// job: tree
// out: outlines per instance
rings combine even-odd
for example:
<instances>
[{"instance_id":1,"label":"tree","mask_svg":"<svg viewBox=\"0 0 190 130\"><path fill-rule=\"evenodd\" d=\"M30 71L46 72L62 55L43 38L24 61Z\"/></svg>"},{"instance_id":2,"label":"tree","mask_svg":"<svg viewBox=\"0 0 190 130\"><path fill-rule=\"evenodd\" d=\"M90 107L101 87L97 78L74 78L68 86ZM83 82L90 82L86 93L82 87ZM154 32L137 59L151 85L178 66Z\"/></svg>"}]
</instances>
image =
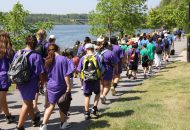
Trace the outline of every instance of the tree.
<instances>
[{"instance_id":1,"label":"tree","mask_svg":"<svg viewBox=\"0 0 190 130\"><path fill-rule=\"evenodd\" d=\"M26 36L26 35L31 34L35 34L35 33L37 30L42 28L48 30L52 29L52 23L50 22L41 22L33 24L27 24L26 22L26 18L29 14L29 11L25 10L24 9L23 5L18 2L13 6L13 9L9 12L3 15L1 19L2 19L3 29L10 33L12 42L15 49L17 50L23 48L24 42L25 42L24 40Z\"/></svg>"},{"instance_id":2,"label":"tree","mask_svg":"<svg viewBox=\"0 0 190 130\"><path fill-rule=\"evenodd\" d=\"M147 8L145 2L147 1L145 0L120 0L102 0L97 4L96 9L96 10L91 12L89 16L89 21L90 19L89 25L91 26L90 31L91 34L96 36L100 35L104 35L109 32L111 33L118 32L134 32L135 29L139 28L142 23L143 19L143 16Z\"/></svg>"}]
</instances>

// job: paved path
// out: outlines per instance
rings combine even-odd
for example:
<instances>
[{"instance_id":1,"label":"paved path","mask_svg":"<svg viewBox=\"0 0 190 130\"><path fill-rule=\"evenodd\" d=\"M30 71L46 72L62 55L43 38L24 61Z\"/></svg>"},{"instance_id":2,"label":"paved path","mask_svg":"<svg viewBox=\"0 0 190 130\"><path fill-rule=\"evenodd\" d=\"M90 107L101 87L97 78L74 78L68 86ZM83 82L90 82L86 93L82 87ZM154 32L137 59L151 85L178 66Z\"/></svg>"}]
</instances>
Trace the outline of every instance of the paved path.
<instances>
[{"instance_id":1,"label":"paved path","mask_svg":"<svg viewBox=\"0 0 190 130\"><path fill-rule=\"evenodd\" d=\"M70 110L71 115L68 121L72 124L72 127L68 130L81 130L87 125L91 122L90 121L86 121L85 122L83 113L84 111L84 97L80 88L80 83L79 79L74 79L74 84L75 84L72 90L72 94L73 98ZM138 75L138 79L134 81L132 80L128 80L125 75L126 72L123 72L122 75L121 81L117 89L118 92L116 96L114 96L114 97L109 94L107 98L108 100L106 105L99 104L99 109L103 110L111 106L113 102L117 101L117 100L120 96L124 94L133 87L137 85L142 84L143 80L142 68L140 66L140 69ZM10 110L10 112L14 115L18 115L21 104L22 102L19 94L17 90L8 94L8 103ZM184 54L180 55L182 51L186 48L186 39L184 39L180 42L176 42L175 48L176 50L176 55L171 58L171 60L185 60L185 54L183 51ZM59 128L59 113L57 107L56 109L52 115L49 122L48 127L49 130L58 130ZM4 120L4 118L1 114L0 119L0 128L8 130L11 130L15 128L16 124L12 124L8 125ZM31 125L29 118L25 124L26 130L38 130L38 128L30 127ZM39 108L42 112L43 108L44 96L40 96L39 103ZM93 103L93 100L91 100L91 103ZM43 113L41 113L42 115L43 117ZM18 120L18 116L16 117ZM90 98L93 99L93 98L94 97Z\"/></svg>"}]
</instances>

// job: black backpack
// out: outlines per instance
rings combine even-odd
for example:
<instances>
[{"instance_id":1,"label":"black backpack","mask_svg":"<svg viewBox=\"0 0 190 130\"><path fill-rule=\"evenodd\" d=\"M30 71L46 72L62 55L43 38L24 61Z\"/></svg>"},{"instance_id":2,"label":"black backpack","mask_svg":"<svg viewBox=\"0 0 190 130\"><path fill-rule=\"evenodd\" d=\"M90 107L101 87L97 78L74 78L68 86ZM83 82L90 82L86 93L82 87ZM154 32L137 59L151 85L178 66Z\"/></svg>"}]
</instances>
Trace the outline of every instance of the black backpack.
<instances>
[{"instance_id":1,"label":"black backpack","mask_svg":"<svg viewBox=\"0 0 190 130\"><path fill-rule=\"evenodd\" d=\"M144 63L148 63L149 62L149 58L148 55L143 55L142 58L142 62Z\"/></svg>"},{"instance_id":2,"label":"black backpack","mask_svg":"<svg viewBox=\"0 0 190 130\"><path fill-rule=\"evenodd\" d=\"M169 43L168 39L164 39L164 43L165 49L168 49L169 47Z\"/></svg>"},{"instance_id":3,"label":"black backpack","mask_svg":"<svg viewBox=\"0 0 190 130\"><path fill-rule=\"evenodd\" d=\"M20 50L10 66L10 68L8 72L9 79L14 83L18 85L22 85L30 81L31 77L31 71L29 67L28 60L28 55L29 55L34 51L25 52Z\"/></svg>"},{"instance_id":4,"label":"black backpack","mask_svg":"<svg viewBox=\"0 0 190 130\"><path fill-rule=\"evenodd\" d=\"M47 49L45 49L45 44L47 43L43 44L45 43L38 43L35 49L35 51L39 54L44 58L47 56Z\"/></svg>"},{"instance_id":5,"label":"black backpack","mask_svg":"<svg viewBox=\"0 0 190 130\"><path fill-rule=\"evenodd\" d=\"M156 49L156 54L162 54L163 51L161 45L158 44L158 47Z\"/></svg>"}]
</instances>

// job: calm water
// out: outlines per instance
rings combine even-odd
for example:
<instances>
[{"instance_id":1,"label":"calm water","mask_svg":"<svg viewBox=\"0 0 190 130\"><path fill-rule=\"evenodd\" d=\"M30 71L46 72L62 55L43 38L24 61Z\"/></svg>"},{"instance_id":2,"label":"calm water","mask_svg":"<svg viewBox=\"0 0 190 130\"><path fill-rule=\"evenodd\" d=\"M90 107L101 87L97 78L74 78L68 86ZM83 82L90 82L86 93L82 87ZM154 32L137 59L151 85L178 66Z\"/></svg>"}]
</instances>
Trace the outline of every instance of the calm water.
<instances>
[{"instance_id":1,"label":"calm water","mask_svg":"<svg viewBox=\"0 0 190 130\"><path fill-rule=\"evenodd\" d=\"M89 34L89 28L91 28L87 25L55 25L53 29L49 34L49 35L51 34L55 35L57 40L56 39L56 43L63 49L64 48L73 47L73 46L77 40L82 41L84 41L84 39L87 35L88 36L92 39L94 40L96 38L94 37L93 36Z\"/></svg>"}]
</instances>

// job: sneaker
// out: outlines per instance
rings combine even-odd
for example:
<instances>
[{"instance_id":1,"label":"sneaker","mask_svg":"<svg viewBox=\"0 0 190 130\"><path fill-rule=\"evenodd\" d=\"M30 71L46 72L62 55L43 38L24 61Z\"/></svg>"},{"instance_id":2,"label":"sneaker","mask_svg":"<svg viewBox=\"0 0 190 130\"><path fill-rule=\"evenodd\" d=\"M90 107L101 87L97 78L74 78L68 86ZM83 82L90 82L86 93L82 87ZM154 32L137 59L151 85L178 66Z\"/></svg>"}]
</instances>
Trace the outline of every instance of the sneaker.
<instances>
[{"instance_id":1,"label":"sneaker","mask_svg":"<svg viewBox=\"0 0 190 130\"><path fill-rule=\"evenodd\" d=\"M40 126L39 130L47 130L47 125L40 125Z\"/></svg>"},{"instance_id":2,"label":"sneaker","mask_svg":"<svg viewBox=\"0 0 190 130\"><path fill-rule=\"evenodd\" d=\"M83 90L83 87L81 87L81 90Z\"/></svg>"},{"instance_id":3,"label":"sneaker","mask_svg":"<svg viewBox=\"0 0 190 130\"><path fill-rule=\"evenodd\" d=\"M96 117L100 116L98 114L98 110L96 106L94 106L91 110L91 114L92 114Z\"/></svg>"},{"instance_id":4,"label":"sneaker","mask_svg":"<svg viewBox=\"0 0 190 130\"><path fill-rule=\"evenodd\" d=\"M112 96L115 96L116 92L114 87L111 87Z\"/></svg>"},{"instance_id":5,"label":"sneaker","mask_svg":"<svg viewBox=\"0 0 190 130\"><path fill-rule=\"evenodd\" d=\"M16 127L15 130L25 130L25 128L23 127Z\"/></svg>"},{"instance_id":6,"label":"sneaker","mask_svg":"<svg viewBox=\"0 0 190 130\"><path fill-rule=\"evenodd\" d=\"M8 124L15 122L15 116L9 115L11 116L6 116L7 125Z\"/></svg>"},{"instance_id":7,"label":"sneaker","mask_svg":"<svg viewBox=\"0 0 190 130\"><path fill-rule=\"evenodd\" d=\"M60 129L62 129L62 130L70 128L71 126L69 123L65 122L60 124Z\"/></svg>"},{"instance_id":8,"label":"sneaker","mask_svg":"<svg viewBox=\"0 0 190 130\"><path fill-rule=\"evenodd\" d=\"M87 120L91 119L90 112L85 112L84 117L85 115L85 120Z\"/></svg>"},{"instance_id":9,"label":"sneaker","mask_svg":"<svg viewBox=\"0 0 190 130\"><path fill-rule=\"evenodd\" d=\"M40 117L41 119L40 114L38 111L35 115L34 121L33 119L32 121L32 126L34 127L38 127L40 124Z\"/></svg>"},{"instance_id":10,"label":"sneaker","mask_svg":"<svg viewBox=\"0 0 190 130\"><path fill-rule=\"evenodd\" d=\"M102 95L100 98L101 99L101 103L104 104L106 103L106 97Z\"/></svg>"}]
</instances>

